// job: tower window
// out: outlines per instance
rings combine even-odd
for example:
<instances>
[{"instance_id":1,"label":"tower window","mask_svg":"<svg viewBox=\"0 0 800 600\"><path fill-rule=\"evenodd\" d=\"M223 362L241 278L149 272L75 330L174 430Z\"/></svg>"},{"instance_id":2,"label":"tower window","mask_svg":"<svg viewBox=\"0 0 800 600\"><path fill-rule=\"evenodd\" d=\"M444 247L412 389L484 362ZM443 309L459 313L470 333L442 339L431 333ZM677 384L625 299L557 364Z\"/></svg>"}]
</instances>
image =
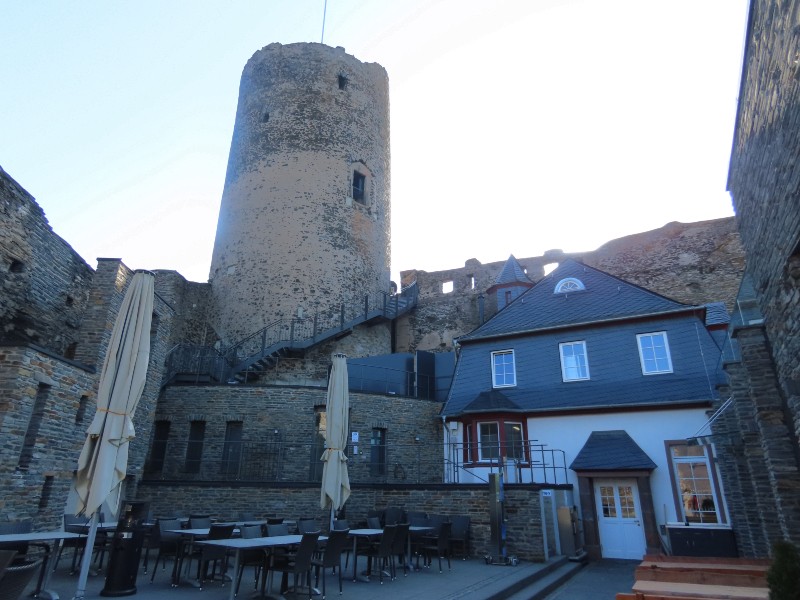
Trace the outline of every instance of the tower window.
<instances>
[{"instance_id":1,"label":"tower window","mask_svg":"<svg viewBox=\"0 0 800 600\"><path fill-rule=\"evenodd\" d=\"M366 176L358 171L354 171L352 181L352 196L354 200L362 204L366 204Z\"/></svg>"}]
</instances>

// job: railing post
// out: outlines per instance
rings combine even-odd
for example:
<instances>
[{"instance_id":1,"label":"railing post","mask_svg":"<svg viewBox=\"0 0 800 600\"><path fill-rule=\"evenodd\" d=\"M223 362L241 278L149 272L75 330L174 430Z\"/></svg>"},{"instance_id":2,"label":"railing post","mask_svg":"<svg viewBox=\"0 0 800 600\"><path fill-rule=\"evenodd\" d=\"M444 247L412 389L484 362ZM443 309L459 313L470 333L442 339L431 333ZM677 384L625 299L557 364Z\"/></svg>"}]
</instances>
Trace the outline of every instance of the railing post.
<instances>
[{"instance_id":1,"label":"railing post","mask_svg":"<svg viewBox=\"0 0 800 600\"><path fill-rule=\"evenodd\" d=\"M289 341L291 346L295 345L294 344L294 334L296 319L293 318L290 323L290 337Z\"/></svg>"}]
</instances>

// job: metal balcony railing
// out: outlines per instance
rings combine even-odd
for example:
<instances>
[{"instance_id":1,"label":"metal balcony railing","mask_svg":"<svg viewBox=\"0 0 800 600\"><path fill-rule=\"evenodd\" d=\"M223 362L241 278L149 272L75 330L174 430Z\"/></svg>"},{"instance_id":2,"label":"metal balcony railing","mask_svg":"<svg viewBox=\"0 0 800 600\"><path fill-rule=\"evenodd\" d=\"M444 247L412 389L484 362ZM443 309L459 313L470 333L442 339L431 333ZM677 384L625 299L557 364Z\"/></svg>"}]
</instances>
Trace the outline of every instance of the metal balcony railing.
<instances>
[{"instance_id":1,"label":"metal balcony railing","mask_svg":"<svg viewBox=\"0 0 800 600\"><path fill-rule=\"evenodd\" d=\"M369 440L346 445L350 483L476 483L488 481L488 475L503 467L507 483L567 483L567 470L563 451L549 449L540 444L526 443L522 449L524 458L510 459L506 448L498 448L498 458L477 462L463 460L479 449L461 444L434 444L418 442L407 444L377 444ZM321 481L323 465L320 459L325 448L321 437L315 444L284 440L279 434L273 439L235 442L216 439L191 440L157 440L151 448L144 472L144 478L148 480L274 482L300 483Z\"/></svg>"}]
</instances>

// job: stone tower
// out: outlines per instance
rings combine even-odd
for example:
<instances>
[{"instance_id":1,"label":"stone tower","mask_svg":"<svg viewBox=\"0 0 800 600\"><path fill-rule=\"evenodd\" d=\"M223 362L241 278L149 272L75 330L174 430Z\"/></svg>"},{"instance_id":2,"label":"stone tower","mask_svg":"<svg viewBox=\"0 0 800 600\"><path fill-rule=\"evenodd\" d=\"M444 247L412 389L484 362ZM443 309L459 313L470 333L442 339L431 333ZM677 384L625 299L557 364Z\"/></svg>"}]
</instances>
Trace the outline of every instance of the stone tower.
<instances>
[{"instance_id":1,"label":"stone tower","mask_svg":"<svg viewBox=\"0 0 800 600\"><path fill-rule=\"evenodd\" d=\"M238 106L209 277L216 306L215 327L224 344L231 344L275 321L338 311L344 305L363 303L364 294L390 290L390 172L388 76L383 66L361 62L341 49L315 43L273 44L261 48L246 64L241 79Z\"/></svg>"}]
</instances>

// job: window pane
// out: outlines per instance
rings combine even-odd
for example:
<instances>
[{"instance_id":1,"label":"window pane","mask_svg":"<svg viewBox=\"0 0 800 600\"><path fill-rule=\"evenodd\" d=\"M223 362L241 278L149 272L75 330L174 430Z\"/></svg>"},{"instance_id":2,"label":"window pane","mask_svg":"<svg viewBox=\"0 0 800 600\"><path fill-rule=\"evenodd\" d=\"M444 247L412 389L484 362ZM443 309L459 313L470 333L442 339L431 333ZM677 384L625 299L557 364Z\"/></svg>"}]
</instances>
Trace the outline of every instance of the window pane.
<instances>
[{"instance_id":1,"label":"window pane","mask_svg":"<svg viewBox=\"0 0 800 600\"><path fill-rule=\"evenodd\" d=\"M636 513L632 488L631 486L620 486L619 491L621 514L622 518L636 518Z\"/></svg>"},{"instance_id":2,"label":"window pane","mask_svg":"<svg viewBox=\"0 0 800 600\"><path fill-rule=\"evenodd\" d=\"M497 423L479 423L479 452L481 460L497 460L499 456L499 444L498 427Z\"/></svg>"},{"instance_id":3,"label":"window pane","mask_svg":"<svg viewBox=\"0 0 800 600\"><path fill-rule=\"evenodd\" d=\"M564 381L587 379L589 378L588 367L585 342L560 343L562 367L562 374Z\"/></svg>"},{"instance_id":4,"label":"window pane","mask_svg":"<svg viewBox=\"0 0 800 600\"><path fill-rule=\"evenodd\" d=\"M609 518L616 518L617 516L615 497L613 486L600 486L600 492L603 516Z\"/></svg>"},{"instance_id":5,"label":"window pane","mask_svg":"<svg viewBox=\"0 0 800 600\"><path fill-rule=\"evenodd\" d=\"M655 333L653 334L643 334L638 336L639 345L643 372L647 374L651 373L670 372L672 371L665 333Z\"/></svg>"},{"instance_id":6,"label":"window pane","mask_svg":"<svg viewBox=\"0 0 800 600\"><path fill-rule=\"evenodd\" d=\"M715 504L709 464L703 446L672 446L672 453L675 472L683 515L685 521L695 523L717 523L719 519Z\"/></svg>"},{"instance_id":7,"label":"window pane","mask_svg":"<svg viewBox=\"0 0 800 600\"><path fill-rule=\"evenodd\" d=\"M514 357L513 351L499 352L492 354L493 368L493 383L494 387L509 386L515 386L515 380Z\"/></svg>"},{"instance_id":8,"label":"window pane","mask_svg":"<svg viewBox=\"0 0 800 600\"><path fill-rule=\"evenodd\" d=\"M507 457L522 461L524 458L524 454L522 428L522 423L507 422L504 424L505 446L505 454Z\"/></svg>"}]
</instances>

